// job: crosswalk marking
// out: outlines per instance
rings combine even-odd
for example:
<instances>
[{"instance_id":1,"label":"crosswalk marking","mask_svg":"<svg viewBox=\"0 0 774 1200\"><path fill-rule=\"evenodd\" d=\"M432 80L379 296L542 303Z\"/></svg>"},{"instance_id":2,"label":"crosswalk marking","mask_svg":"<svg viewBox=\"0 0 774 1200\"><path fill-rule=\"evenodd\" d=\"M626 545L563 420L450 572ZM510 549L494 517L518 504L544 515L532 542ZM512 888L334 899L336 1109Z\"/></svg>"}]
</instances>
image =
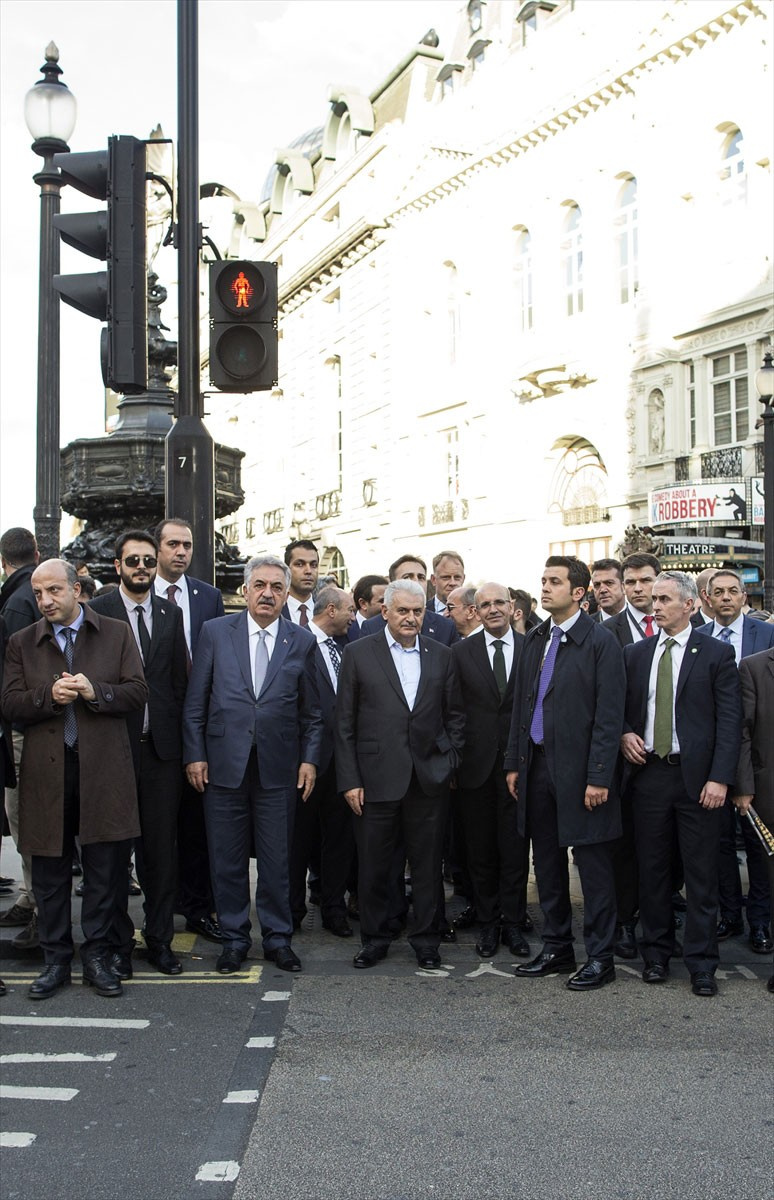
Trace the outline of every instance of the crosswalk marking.
<instances>
[{"instance_id":1,"label":"crosswalk marking","mask_svg":"<svg viewBox=\"0 0 774 1200\"><path fill-rule=\"evenodd\" d=\"M0 1099L16 1099L68 1101L74 1098L78 1093L78 1089L68 1088L29 1087L6 1085L0 1085Z\"/></svg>"},{"instance_id":2,"label":"crosswalk marking","mask_svg":"<svg viewBox=\"0 0 774 1200\"><path fill-rule=\"evenodd\" d=\"M41 1063L65 1062L69 1063L92 1062L111 1062L115 1060L117 1053L108 1053L92 1055L75 1052L65 1053L13 1053L0 1055L0 1064Z\"/></svg>"},{"instance_id":3,"label":"crosswalk marking","mask_svg":"<svg viewBox=\"0 0 774 1200\"><path fill-rule=\"evenodd\" d=\"M255 1048L268 1049L276 1047L276 1037L250 1037L246 1043L246 1048Z\"/></svg>"},{"instance_id":4,"label":"crosswalk marking","mask_svg":"<svg viewBox=\"0 0 774 1200\"><path fill-rule=\"evenodd\" d=\"M0 1015L0 1025L87 1028L144 1029L149 1027L150 1021L146 1019L126 1019L63 1017L36 1017Z\"/></svg>"},{"instance_id":5,"label":"crosswalk marking","mask_svg":"<svg viewBox=\"0 0 774 1200\"><path fill-rule=\"evenodd\" d=\"M37 1135L35 1133L21 1132L0 1131L0 1148L25 1148L32 1144L36 1139Z\"/></svg>"},{"instance_id":6,"label":"crosswalk marking","mask_svg":"<svg viewBox=\"0 0 774 1200\"><path fill-rule=\"evenodd\" d=\"M196 1181L217 1182L234 1182L239 1175L240 1165L237 1161L230 1161L211 1161L201 1165L195 1177Z\"/></svg>"}]
</instances>

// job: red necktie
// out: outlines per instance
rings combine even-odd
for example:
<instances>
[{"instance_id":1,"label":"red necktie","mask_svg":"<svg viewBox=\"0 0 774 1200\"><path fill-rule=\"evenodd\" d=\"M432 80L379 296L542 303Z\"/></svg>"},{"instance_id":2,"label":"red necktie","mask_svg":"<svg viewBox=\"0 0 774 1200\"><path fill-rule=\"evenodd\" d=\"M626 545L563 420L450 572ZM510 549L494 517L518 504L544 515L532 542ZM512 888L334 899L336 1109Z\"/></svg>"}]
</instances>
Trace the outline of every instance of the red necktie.
<instances>
[{"instance_id":1,"label":"red necktie","mask_svg":"<svg viewBox=\"0 0 774 1200\"><path fill-rule=\"evenodd\" d=\"M306 604L301 604L299 607L299 624L304 627L308 627L309 623L307 612L307 608Z\"/></svg>"},{"instance_id":2,"label":"red necktie","mask_svg":"<svg viewBox=\"0 0 774 1200\"><path fill-rule=\"evenodd\" d=\"M655 635L654 624L654 620L653 615L649 614L644 617L645 625L645 637L651 637Z\"/></svg>"}]
</instances>

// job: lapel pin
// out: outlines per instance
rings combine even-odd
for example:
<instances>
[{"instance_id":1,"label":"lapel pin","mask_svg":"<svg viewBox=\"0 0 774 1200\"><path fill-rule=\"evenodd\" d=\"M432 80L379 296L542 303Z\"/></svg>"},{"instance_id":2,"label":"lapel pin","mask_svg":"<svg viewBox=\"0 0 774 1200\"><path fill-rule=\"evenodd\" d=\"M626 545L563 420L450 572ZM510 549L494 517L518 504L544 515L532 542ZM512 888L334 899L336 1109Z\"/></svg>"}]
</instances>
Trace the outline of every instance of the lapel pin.
<instances>
[{"instance_id":1,"label":"lapel pin","mask_svg":"<svg viewBox=\"0 0 774 1200\"><path fill-rule=\"evenodd\" d=\"M697 647L693 647L692 649L692 653L694 654L697 653Z\"/></svg>"}]
</instances>

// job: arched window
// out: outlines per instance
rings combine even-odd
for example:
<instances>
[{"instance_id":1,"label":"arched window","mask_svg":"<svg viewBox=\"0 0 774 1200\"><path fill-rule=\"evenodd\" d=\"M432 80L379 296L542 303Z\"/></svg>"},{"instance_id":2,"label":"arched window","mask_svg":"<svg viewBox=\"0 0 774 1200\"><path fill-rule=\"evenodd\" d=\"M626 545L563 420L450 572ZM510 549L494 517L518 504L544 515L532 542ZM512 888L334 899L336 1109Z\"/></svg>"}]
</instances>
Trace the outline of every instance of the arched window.
<instances>
[{"instance_id":1,"label":"arched window","mask_svg":"<svg viewBox=\"0 0 774 1200\"><path fill-rule=\"evenodd\" d=\"M525 227L519 225L516 229L516 241L514 270L515 280L518 328L523 333L533 329L533 281L532 242L530 231Z\"/></svg>"},{"instance_id":2,"label":"arched window","mask_svg":"<svg viewBox=\"0 0 774 1200\"><path fill-rule=\"evenodd\" d=\"M561 276L562 286L565 297L566 313L570 316L583 312L583 262L582 239L582 213L580 207L573 200L565 203L566 213L563 225L563 236L560 249L561 255Z\"/></svg>"},{"instance_id":3,"label":"arched window","mask_svg":"<svg viewBox=\"0 0 774 1200\"><path fill-rule=\"evenodd\" d=\"M566 526L590 524L609 519L608 512L607 486L608 480L606 467L597 448L582 436L569 435L556 440L552 448L555 459L555 466L549 494L549 513L561 514L562 523Z\"/></svg>"},{"instance_id":4,"label":"arched window","mask_svg":"<svg viewBox=\"0 0 774 1200\"><path fill-rule=\"evenodd\" d=\"M637 182L634 177L628 177L624 181L617 198L617 211L614 219L619 302L625 304L632 300L638 291L638 225Z\"/></svg>"},{"instance_id":5,"label":"arched window","mask_svg":"<svg viewBox=\"0 0 774 1200\"><path fill-rule=\"evenodd\" d=\"M725 134L721 151L722 163L720 173L721 197L723 205L745 204L747 199L747 177L744 153L743 133L735 126L727 126L719 131Z\"/></svg>"}]
</instances>

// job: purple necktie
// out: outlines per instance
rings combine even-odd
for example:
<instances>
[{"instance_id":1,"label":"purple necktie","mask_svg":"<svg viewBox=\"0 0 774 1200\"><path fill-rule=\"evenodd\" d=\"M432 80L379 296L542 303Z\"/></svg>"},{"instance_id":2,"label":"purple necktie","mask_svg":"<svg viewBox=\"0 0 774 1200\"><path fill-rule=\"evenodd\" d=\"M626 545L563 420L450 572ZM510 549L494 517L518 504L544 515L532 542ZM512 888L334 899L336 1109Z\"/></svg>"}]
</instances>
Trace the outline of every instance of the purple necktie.
<instances>
[{"instance_id":1,"label":"purple necktie","mask_svg":"<svg viewBox=\"0 0 774 1200\"><path fill-rule=\"evenodd\" d=\"M551 642L542 665L537 696L530 731L531 740L537 744L544 744L543 702L552 678L560 641L564 631L558 626L554 626L551 633Z\"/></svg>"}]
</instances>

